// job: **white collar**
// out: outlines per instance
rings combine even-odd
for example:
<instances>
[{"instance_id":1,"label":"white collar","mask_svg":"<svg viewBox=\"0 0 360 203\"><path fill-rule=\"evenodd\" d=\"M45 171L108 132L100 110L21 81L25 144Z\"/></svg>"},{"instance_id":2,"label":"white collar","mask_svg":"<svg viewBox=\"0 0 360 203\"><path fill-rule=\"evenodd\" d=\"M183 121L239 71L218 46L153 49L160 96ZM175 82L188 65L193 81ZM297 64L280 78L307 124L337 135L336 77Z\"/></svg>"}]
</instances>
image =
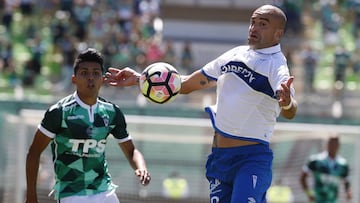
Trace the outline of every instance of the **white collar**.
<instances>
[{"instance_id":1,"label":"white collar","mask_svg":"<svg viewBox=\"0 0 360 203\"><path fill-rule=\"evenodd\" d=\"M279 42L277 45L270 47L259 49L253 49L253 51L254 51L261 54L274 54L280 52L281 52L281 47Z\"/></svg>"},{"instance_id":2,"label":"white collar","mask_svg":"<svg viewBox=\"0 0 360 203\"><path fill-rule=\"evenodd\" d=\"M98 103L98 98L95 104L90 106L90 105L87 104L83 102L80 98L77 93L77 91L75 91L73 95L77 103L82 107L86 109L95 108L97 107Z\"/></svg>"}]
</instances>

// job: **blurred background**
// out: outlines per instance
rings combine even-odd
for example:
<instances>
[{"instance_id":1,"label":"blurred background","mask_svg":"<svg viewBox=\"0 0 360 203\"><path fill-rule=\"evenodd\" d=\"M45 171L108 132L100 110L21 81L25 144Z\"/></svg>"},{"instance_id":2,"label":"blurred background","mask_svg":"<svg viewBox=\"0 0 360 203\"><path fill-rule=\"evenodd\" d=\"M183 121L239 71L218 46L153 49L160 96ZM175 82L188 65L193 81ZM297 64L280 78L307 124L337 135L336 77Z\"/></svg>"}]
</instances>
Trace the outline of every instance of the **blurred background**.
<instances>
[{"instance_id":1,"label":"blurred background","mask_svg":"<svg viewBox=\"0 0 360 203\"><path fill-rule=\"evenodd\" d=\"M79 51L87 47L95 47L103 53L107 67L122 68L128 66L140 71L150 64L161 60L174 65L181 74L189 74L229 49L247 42L249 18L254 9L263 4L273 4L283 9L288 18L288 27L282 42L282 49L287 58L291 74L295 76L296 99L299 104L298 113L295 119L288 121L280 118L273 140L274 160L274 182L288 185L293 191L295 202L306 202L306 197L300 188L299 177L301 168L309 154L323 150L324 140L333 132L340 134L342 144L340 152L349 162L351 169L351 180L359 180L360 166L354 161L360 156L358 136L360 132L360 53L358 47L360 43L360 1L356 0L253 0L249 1L239 0L103 0L1 0L0 5L0 156L0 203L22 203L25 186L25 155L36 128L44 112L52 103L74 91L70 80L73 61ZM203 108L215 102L215 89L204 90L190 95L180 95L170 104L158 105L147 102L136 87L118 88L104 86L100 95L119 105L128 117L129 129L138 147L144 153L154 180L146 189L138 184L130 168L116 145L110 139L107 153L114 182L119 185L118 191L121 202L208 202L208 186L204 173L204 165L210 149L212 130ZM163 195L163 179L175 174L187 180L189 189L182 199L171 199ZM47 196L52 185L51 153L47 152L44 156L39 178L39 194L44 202L54 202ZM354 202L359 202L359 183L352 181L354 188ZM341 202L345 202L341 191Z\"/></svg>"}]
</instances>

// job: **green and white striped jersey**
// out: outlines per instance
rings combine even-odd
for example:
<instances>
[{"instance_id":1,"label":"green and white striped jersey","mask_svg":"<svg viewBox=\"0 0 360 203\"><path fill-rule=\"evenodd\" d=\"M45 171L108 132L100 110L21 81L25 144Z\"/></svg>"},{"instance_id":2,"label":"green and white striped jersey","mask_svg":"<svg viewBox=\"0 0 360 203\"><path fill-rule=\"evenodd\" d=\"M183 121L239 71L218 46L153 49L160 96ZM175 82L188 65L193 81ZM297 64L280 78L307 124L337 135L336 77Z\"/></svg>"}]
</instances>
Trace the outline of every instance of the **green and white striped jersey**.
<instances>
[{"instance_id":1,"label":"green and white striped jersey","mask_svg":"<svg viewBox=\"0 0 360 203\"><path fill-rule=\"evenodd\" d=\"M112 183L105 157L105 146L108 135L111 134L121 143L132 139L127 132L125 118L118 106L99 97L97 103L91 106L83 103L75 93L64 98L47 110L43 119L38 128L43 133L53 139L51 143L51 147L53 158L56 182L54 186L55 194L55 199L76 195L89 195L98 193L116 188L117 186Z\"/></svg>"},{"instance_id":2,"label":"green and white striped jersey","mask_svg":"<svg viewBox=\"0 0 360 203\"><path fill-rule=\"evenodd\" d=\"M344 158L339 155L337 155L335 159L331 159L328 155L328 152L324 151L324 152L317 154L311 155L308 160L305 167L309 168L313 172L314 180L314 188L316 203L336 203L338 198L338 192L340 183L342 179L346 178L349 174L349 167L347 162Z\"/></svg>"}]
</instances>

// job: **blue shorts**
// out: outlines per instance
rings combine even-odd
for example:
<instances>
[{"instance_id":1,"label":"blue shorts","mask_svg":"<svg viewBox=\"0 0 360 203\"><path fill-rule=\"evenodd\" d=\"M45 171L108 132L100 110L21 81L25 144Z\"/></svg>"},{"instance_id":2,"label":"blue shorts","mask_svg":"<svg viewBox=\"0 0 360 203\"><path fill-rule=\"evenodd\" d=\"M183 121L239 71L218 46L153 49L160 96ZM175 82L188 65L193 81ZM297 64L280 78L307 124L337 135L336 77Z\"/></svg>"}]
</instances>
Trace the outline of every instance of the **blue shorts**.
<instances>
[{"instance_id":1,"label":"blue shorts","mask_svg":"<svg viewBox=\"0 0 360 203\"><path fill-rule=\"evenodd\" d=\"M213 148L211 153L208 157L206 165L206 175L210 185L210 203L266 203L266 190L270 187L272 179L272 167L273 153L269 146L261 144L228 148Z\"/></svg>"}]
</instances>

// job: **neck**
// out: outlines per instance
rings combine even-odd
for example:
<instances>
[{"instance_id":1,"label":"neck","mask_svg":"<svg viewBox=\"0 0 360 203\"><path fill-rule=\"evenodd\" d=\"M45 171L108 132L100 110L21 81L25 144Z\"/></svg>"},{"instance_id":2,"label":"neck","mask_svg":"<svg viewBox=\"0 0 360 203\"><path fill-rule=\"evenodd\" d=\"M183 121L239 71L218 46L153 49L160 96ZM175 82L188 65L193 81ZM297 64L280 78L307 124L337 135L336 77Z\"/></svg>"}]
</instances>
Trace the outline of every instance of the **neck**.
<instances>
[{"instance_id":1,"label":"neck","mask_svg":"<svg viewBox=\"0 0 360 203\"><path fill-rule=\"evenodd\" d=\"M86 104L90 106L94 105L95 103L96 105L97 99L99 97L95 96L83 95L78 92L79 93L77 93L81 101Z\"/></svg>"}]
</instances>

